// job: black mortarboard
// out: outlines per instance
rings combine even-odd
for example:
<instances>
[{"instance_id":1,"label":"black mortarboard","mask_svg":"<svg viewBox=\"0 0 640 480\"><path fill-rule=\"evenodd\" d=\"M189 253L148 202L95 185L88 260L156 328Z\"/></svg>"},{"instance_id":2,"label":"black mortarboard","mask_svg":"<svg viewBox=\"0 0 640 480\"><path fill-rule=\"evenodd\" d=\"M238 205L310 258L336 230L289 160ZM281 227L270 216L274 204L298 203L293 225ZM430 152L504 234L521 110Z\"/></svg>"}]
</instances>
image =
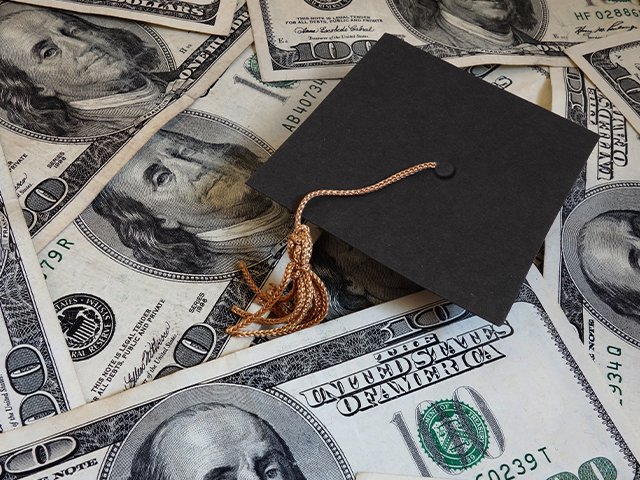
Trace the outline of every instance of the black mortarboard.
<instances>
[{"instance_id":1,"label":"black mortarboard","mask_svg":"<svg viewBox=\"0 0 640 480\"><path fill-rule=\"evenodd\" d=\"M247 183L293 211L303 196L316 189L351 189L367 186L415 164L432 161L440 163L436 170L425 170L374 193L358 197L323 197L312 200L304 210L303 217L416 283L494 323L503 323L533 260L565 198L598 139L596 135L556 115L485 82L390 35L385 35Z\"/></svg>"}]
</instances>

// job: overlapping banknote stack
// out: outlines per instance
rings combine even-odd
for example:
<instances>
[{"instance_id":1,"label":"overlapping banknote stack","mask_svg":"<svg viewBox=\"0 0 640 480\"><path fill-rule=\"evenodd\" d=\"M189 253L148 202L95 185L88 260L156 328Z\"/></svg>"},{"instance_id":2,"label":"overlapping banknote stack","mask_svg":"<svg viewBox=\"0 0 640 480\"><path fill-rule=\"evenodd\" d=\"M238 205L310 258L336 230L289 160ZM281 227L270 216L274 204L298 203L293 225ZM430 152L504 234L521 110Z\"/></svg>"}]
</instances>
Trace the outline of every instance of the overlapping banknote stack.
<instances>
[{"instance_id":1,"label":"overlapping banknote stack","mask_svg":"<svg viewBox=\"0 0 640 480\"><path fill-rule=\"evenodd\" d=\"M353 480L358 473L448 478L477 479L640 479L640 99L640 7L636 0L249 0L27 0L0 3L0 141L5 159L0 164L0 479L202 480ZM330 292L330 320L312 329L267 342L227 336L224 328L237 322L229 307L252 308L253 294L237 268L241 259L261 286L278 279L286 262L285 242L294 222L291 213L243 184L296 129L385 32L393 34L491 83L598 133L600 140L546 238L544 255L531 270L504 325L494 325L426 291L331 236L318 232L311 264Z\"/></svg>"}]
</instances>

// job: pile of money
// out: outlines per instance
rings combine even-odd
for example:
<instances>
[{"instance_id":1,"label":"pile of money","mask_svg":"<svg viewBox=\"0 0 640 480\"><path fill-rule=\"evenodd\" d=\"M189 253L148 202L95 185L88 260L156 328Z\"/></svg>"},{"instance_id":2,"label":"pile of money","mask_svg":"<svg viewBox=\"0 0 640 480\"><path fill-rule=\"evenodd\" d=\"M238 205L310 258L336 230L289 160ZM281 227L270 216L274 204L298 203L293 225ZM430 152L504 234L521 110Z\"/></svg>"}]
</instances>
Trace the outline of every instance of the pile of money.
<instances>
[{"instance_id":1,"label":"pile of money","mask_svg":"<svg viewBox=\"0 0 640 480\"><path fill-rule=\"evenodd\" d=\"M640 479L640 175L640 5L637 0L28 0L0 3L0 274L0 479L56 480L73 476L79 480L312 480L406 480L417 477L474 479L613 480ZM245 185L245 181L291 135L384 33L391 33L493 85L547 109L598 134L599 141L561 210L504 324L499 327L421 288L327 233L316 230L311 266L327 287L330 304L328 319L312 329L271 340L229 337L224 330L238 320L230 308L257 309L253 294L237 264L243 260L259 286L278 283L287 262L286 241L293 225L292 213Z\"/></svg>"}]
</instances>

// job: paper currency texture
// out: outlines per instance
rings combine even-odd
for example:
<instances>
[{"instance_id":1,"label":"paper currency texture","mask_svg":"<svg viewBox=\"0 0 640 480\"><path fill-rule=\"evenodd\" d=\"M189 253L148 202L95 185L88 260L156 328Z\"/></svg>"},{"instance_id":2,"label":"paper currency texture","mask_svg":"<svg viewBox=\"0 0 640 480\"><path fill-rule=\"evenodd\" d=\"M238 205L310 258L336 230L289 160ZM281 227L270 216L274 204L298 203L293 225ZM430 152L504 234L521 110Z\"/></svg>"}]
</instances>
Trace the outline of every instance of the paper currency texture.
<instances>
[{"instance_id":1,"label":"paper currency texture","mask_svg":"<svg viewBox=\"0 0 640 480\"><path fill-rule=\"evenodd\" d=\"M39 420L67 411L84 403L84 398L55 312L16 196L8 169L0 151L0 385L0 432L27 425Z\"/></svg>"},{"instance_id":2,"label":"paper currency texture","mask_svg":"<svg viewBox=\"0 0 640 480\"><path fill-rule=\"evenodd\" d=\"M236 5L236 0L177 0L165 1L141 0L18 0L24 3L61 9L82 13L112 16L132 20L136 20L173 28L209 34L224 35L228 34Z\"/></svg>"},{"instance_id":3,"label":"paper currency texture","mask_svg":"<svg viewBox=\"0 0 640 480\"><path fill-rule=\"evenodd\" d=\"M420 0L343 0L337 1L315 0L248 0L260 66L265 80L277 80L343 77L384 33L390 33L458 66L477 65L487 63L570 66L561 50L568 45L635 29L639 26L640 9L636 3L619 4L602 0L505 0L490 0L481 2Z\"/></svg>"},{"instance_id":4,"label":"paper currency texture","mask_svg":"<svg viewBox=\"0 0 640 480\"><path fill-rule=\"evenodd\" d=\"M279 257L282 268L289 261L282 248L292 226L291 217L245 187L244 181L304 120L335 85L336 81L300 81L269 83L261 82L255 54L250 48L240 56L205 97L168 124L141 149L83 214L40 253L41 266L57 308L87 399L98 399L148 381L178 369L191 366L248 345L252 340L229 339L223 330L238 321L230 311L232 304L245 308L253 296L236 267L240 259L248 263L258 282L279 284L282 273L275 265ZM323 235L315 245L311 265L328 287L331 319L417 291L418 287L332 237ZM537 98L547 83L547 71L538 67L475 67L473 73L513 93ZM85 297L100 299L113 312L111 335L86 335L66 327L74 324L77 306Z\"/></svg>"},{"instance_id":5,"label":"paper currency texture","mask_svg":"<svg viewBox=\"0 0 640 480\"><path fill-rule=\"evenodd\" d=\"M640 363L640 326L638 322L639 298L637 253L640 219L640 138L615 105L575 68L552 69L553 111L591 130L600 136L597 147L589 158L585 169L572 189L546 240L544 274L557 293L557 298L570 323L574 326L588 351L607 379L611 393L637 425L640 403L635 393L640 387L640 379L637 374Z\"/></svg>"},{"instance_id":6,"label":"paper currency texture","mask_svg":"<svg viewBox=\"0 0 640 480\"><path fill-rule=\"evenodd\" d=\"M254 51L247 49L205 96L162 128L121 170L80 216L40 253L41 264L87 399L96 399L130 388L165 374L209 360L236 347L223 330L236 322L230 306L246 307L254 296L237 268L240 261L246 262L258 283L263 283L282 254L294 220L289 212L243 184L291 133L290 118L303 99L307 116L337 82L324 80L273 84L261 83ZM77 322L77 310L90 298L101 302L107 315L86 323L90 325L110 324L109 335L99 335L69 328ZM244 347L252 340L237 340Z\"/></svg>"},{"instance_id":7,"label":"paper currency texture","mask_svg":"<svg viewBox=\"0 0 640 480\"><path fill-rule=\"evenodd\" d=\"M227 67L252 41L248 13L244 5L236 11L231 33L225 37L203 35L102 17L63 12L28 5L4 2L0 6L0 130L0 139L37 252L46 245L85 208L110 179L161 126L203 94Z\"/></svg>"},{"instance_id":8,"label":"paper currency texture","mask_svg":"<svg viewBox=\"0 0 640 480\"><path fill-rule=\"evenodd\" d=\"M228 478L283 479L353 479L355 472L372 471L409 475L486 479L521 476L548 479L600 478L630 480L638 474L637 441L618 405L612 401L595 367L557 308L533 274L523 287L505 325L497 327L474 316L458 322L438 315L447 302L425 293L369 309L358 314L252 348L101 401L4 437L0 455L6 478L51 479L59 472L81 472L84 479ZM540 399L539 393L553 391L553 408Z\"/></svg>"},{"instance_id":9,"label":"paper currency texture","mask_svg":"<svg viewBox=\"0 0 640 480\"><path fill-rule=\"evenodd\" d=\"M412 476L404 475L395 475L391 474L375 473L364 472L362 473L357 473L354 480L420 480L421 477ZM433 480L444 480L442 479L437 479L432 476Z\"/></svg>"},{"instance_id":10,"label":"paper currency texture","mask_svg":"<svg viewBox=\"0 0 640 480\"><path fill-rule=\"evenodd\" d=\"M640 131L640 64L638 60L640 53L640 32L634 31L627 34L590 42L570 48L566 52L597 87L612 100L636 131Z\"/></svg>"}]
</instances>

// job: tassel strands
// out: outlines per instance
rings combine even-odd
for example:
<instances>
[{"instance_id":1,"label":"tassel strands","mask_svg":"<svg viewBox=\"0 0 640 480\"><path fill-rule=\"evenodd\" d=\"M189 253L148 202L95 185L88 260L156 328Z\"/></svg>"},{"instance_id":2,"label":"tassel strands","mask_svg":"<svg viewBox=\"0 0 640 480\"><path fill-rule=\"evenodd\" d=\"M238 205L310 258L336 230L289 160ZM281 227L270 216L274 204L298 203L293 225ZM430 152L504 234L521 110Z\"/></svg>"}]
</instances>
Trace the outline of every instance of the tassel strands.
<instances>
[{"instance_id":1,"label":"tassel strands","mask_svg":"<svg viewBox=\"0 0 640 480\"><path fill-rule=\"evenodd\" d=\"M286 268L280 285L271 284L266 292L262 292L251 278L245 263L241 262L240 267L246 280L250 287L256 294L256 302L262 306L256 313L249 313L236 306L232 306L232 312L243 318L237 324L226 329L227 334L234 336L247 336L270 337L283 335L315 325L323 320L328 311L328 298L325 286L316 274L311 270L310 261L312 250L312 241L309 229L306 225L297 224L288 238L287 251L290 261ZM266 330L259 330L241 331L246 327L253 323L268 325L284 324L278 327ZM265 318L264 315L270 311L274 314L276 318Z\"/></svg>"},{"instance_id":2,"label":"tassel strands","mask_svg":"<svg viewBox=\"0 0 640 480\"><path fill-rule=\"evenodd\" d=\"M262 292L252 279L244 261L239 264L246 281L256 295L256 301L261 307L256 313L250 313L236 306L232 306L232 312L240 316L241 320L237 324L227 328L226 333L232 336L272 337L285 335L320 323L326 316L329 308L327 291L322 281L311 269L310 261L313 246L309 228L301 223L302 211L311 199L321 196L356 196L373 192L425 169L432 169L436 167L436 162L426 162L401 171L373 185L358 189L348 190L317 190L309 193L301 201L296 211L294 231L288 237L287 251L290 259L279 286L271 283L266 292ZM251 324L272 325L281 325L275 328L260 330L242 330ZM273 313L274 317L264 317L269 312Z\"/></svg>"}]
</instances>

